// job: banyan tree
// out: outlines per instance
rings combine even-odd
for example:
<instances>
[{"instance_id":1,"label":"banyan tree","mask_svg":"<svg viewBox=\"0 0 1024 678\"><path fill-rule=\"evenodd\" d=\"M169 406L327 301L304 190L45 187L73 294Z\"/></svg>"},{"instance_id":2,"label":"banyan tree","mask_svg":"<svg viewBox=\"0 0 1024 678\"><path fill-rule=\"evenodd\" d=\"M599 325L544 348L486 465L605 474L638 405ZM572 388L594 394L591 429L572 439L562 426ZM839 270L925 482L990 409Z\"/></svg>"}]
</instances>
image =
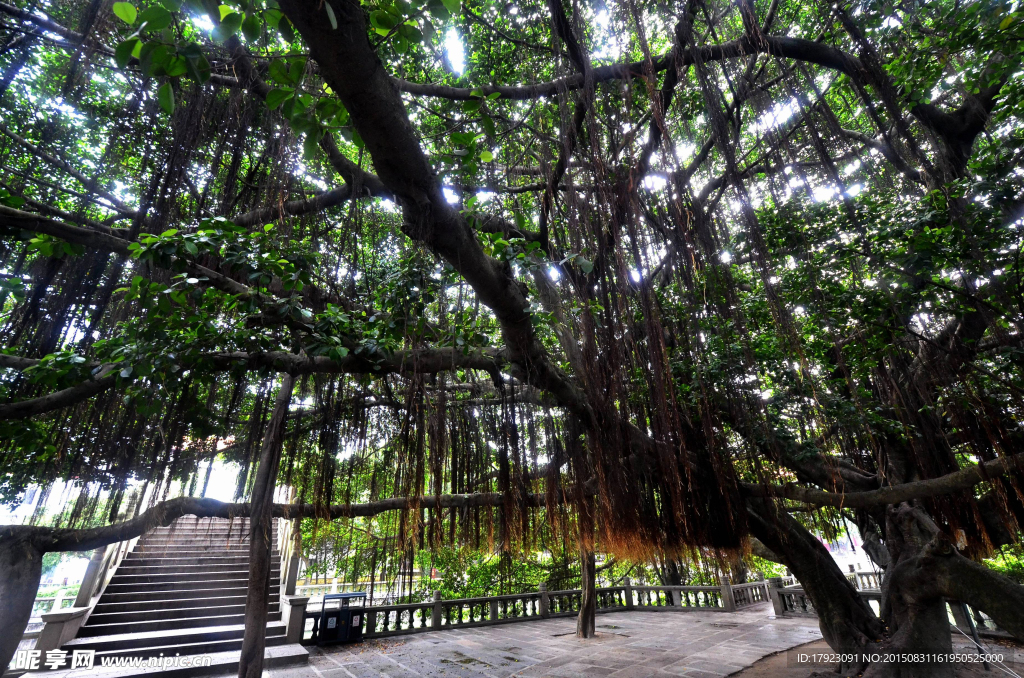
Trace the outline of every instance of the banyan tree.
<instances>
[{"instance_id":1,"label":"banyan tree","mask_svg":"<svg viewBox=\"0 0 1024 678\"><path fill-rule=\"evenodd\" d=\"M754 548L790 568L814 603L824 637L835 650L950 651L945 599L964 601L1024 639L1024 588L984 564L998 549L1019 544L1024 508L1024 261L1024 92L1020 65L1024 18L1018 3L989 0L902 2L742 0L496 2L491 0L10 0L0 4L0 392L0 496L17 504L28 487L70 483L63 513L0 529L0 628L24 627L46 552L83 550L124 539L186 514L252 518L252 568L267 567L271 518L310 518L324 525L387 514L395 527L391 547L462 545L513 555L555 538L579 554L585 591L593 591L595 551L626 560L696 558L723 563ZM873 563L884 571L880 617L862 600L816 536L847 523L860 530ZM241 676L260 676L267 591L251 586ZM239 465L235 504L203 498L217 459ZM902 667L854 662L841 668L847 675L952 675L952 666ZM586 593L578 629L584 638L593 632L594 595ZM0 637L0 666L7 666L18 639Z\"/></svg>"}]
</instances>

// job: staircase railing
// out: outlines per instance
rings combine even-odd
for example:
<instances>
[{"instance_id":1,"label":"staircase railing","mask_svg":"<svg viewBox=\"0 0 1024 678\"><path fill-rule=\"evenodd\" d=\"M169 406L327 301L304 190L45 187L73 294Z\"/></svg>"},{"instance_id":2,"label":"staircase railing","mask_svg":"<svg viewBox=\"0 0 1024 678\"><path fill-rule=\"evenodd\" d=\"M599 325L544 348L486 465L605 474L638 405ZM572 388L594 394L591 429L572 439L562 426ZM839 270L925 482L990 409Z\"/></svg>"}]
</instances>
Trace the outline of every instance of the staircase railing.
<instances>
[{"instance_id":1,"label":"staircase railing","mask_svg":"<svg viewBox=\"0 0 1024 678\"><path fill-rule=\"evenodd\" d=\"M139 537L136 537L130 540L119 542L98 548L93 552L81 585L72 607L60 609L55 606L50 612L39 615L44 625L36 640L35 649L41 651L56 650L75 637L80 627L85 624L121 562L133 549Z\"/></svg>"}]
</instances>

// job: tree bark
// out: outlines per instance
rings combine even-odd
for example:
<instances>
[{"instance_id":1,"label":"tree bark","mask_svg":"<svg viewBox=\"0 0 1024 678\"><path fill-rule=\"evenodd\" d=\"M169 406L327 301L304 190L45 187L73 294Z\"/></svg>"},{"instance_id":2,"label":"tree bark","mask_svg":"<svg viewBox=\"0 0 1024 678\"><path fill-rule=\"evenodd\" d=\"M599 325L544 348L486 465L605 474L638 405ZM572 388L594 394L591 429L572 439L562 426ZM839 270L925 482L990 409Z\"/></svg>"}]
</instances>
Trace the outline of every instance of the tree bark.
<instances>
[{"instance_id":1,"label":"tree bark","mask_svg":"<svg viewBox=\"0 0 1024 678\"><path fill-rule=\"evenodd\" d=\"M585 542L581 542L580 552L582 589L580 608L578 617L576 634L578 638L584 639L593 637L595 633L596 601L596 565L593 547Z\"/></svg>"},{"instance_id":2,"label":"tree bark","mask_svg":"<svg viewBox=\"0 0 1024 678\"><path fill-rule=\"evenodd\" d=\"M999 626L1020 640L1024 640L1024 588L984 566L960 555L927 514L920 508L905 504L891 509L887 522L887 546L893 563L883 582L883 614L891 633L886 649L894 652L942 653L951 651L951 637L945 599L964 602L990 615ZM897 675L891 666L871 666L864 676L879 677L898 675L902 678L941 678L954 676L952 663L901 666Z\"/></svg>"},{"instance_id":3,"label":"tree bark","mask_svg":"<svg viewBox=\"0 0 1024 678\"><path fill-rule=\"evenodd\" d=\"M768 501L748 498L747 503L750 528L754 536L789 568L800 582L818 614L820 628L827 643L838 652L860 652L882 638L884 626L841 571L821 542L789 514Z\"/></svg>"},{"instance_id":4,"label":"tree bark","mask_svg":"<svg viewBox=\"0 0 1024 678\"><path fill-rule=\"evenodd\" d=\"M264 438L250 505L250 548L249 577L245 613L245 628L239 663L238 678L258 678L262 677L268 615L271 567L273 504L285 426L295 378L289 374L285 374L278 392L274 409Z\"/></svg>"},{"instance_id":5,"label":"tree bark","mask_svg":"<svg viewBox=\"0 0 1024 678\"><path fill-rule=\"evenodd\" d=\"M40 581L43 552L29 539L0 539L0 622L0 628L3 632L0 636L0 676L5 672L17 649L29 620Z\"/></svg>"}]
</instances>

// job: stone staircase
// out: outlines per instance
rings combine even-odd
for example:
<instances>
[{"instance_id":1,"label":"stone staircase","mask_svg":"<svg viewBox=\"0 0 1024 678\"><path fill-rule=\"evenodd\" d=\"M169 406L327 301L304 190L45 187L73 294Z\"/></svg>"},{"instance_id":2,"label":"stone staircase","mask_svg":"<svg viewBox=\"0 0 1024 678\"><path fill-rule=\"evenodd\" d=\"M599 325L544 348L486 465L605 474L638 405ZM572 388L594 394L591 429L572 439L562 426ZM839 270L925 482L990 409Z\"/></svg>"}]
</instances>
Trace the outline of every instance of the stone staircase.
<instances>
[{"instance_id":1,"label":"stone staircase","mask_svg":"<svg viewBox=\"0 0 1024 678\"><path fill-rule=\"evenodd\" d=\"M244 613L249 570L248 519L202 519L183 517L167 528L159 528L141 537L132 552L122 561L87 621L75 639L62 646L63 651L95 650L95 668L105 672L104 666L123 658L138 658L210 655L209 667L167 668L158 671L161 676L197 676L236 671L244 630ZM280 607L280 564L275 523L272 558L271 589L265 667L307 663L309 653L299 645L287 645ZM123 676L158 672L153 670L121 668L115 674Z\"/></svg>"}]
</instances>

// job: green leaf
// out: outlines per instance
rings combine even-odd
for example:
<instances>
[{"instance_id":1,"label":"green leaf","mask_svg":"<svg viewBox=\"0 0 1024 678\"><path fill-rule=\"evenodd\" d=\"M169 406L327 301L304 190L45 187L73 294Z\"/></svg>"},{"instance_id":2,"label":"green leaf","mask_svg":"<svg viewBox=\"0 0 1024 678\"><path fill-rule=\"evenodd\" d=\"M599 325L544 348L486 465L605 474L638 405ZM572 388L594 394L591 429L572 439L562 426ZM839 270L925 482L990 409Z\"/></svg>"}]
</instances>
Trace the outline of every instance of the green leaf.
<instances>
[{"instance_id":1,"label":"green leaf","mask_svg":"<svg viewBox=\"0 0 1024 678\"><path fill-rule=\"evenodd\" d=\"M286 16L282 16L278 24L278 30L281 36L287 43L291 43L295 41L295 36L294 29L290 21Z\"/></svg>"},{"instance_id":2,"label":"green leaf","mask_svg":"<svg viewBox=\"0 0 1024 678\"><path fill-rule=\"evenodd\" d=\"M186 61L190 75L196 80L201 83L207 82L211 76L211 67L204 54L197 55L191 54L186 55Z\"/></svg>"},{"instance_id":3,"label":"green leaf","mask_svg":"<svg viewBox=\"0 0 1024 678\"><path fill-rule=\"evenodd\" d=\"M1011 15L1003 19L999 26L1000 30L1005 30L1014 22L1014 17Z\"/></svg>"},{"instance_id":4,"label":"green leaf","mask_svg":"<svg viewBox=\"0 0 1024 678\"><path fill-rule=\"evenodd\" d=\"M115 2L112 7L112 11L116 16L130 26L135 23L137 16L137 10L133 5L127 2Z\"/></svg>"},{"instance_id":5,"label":"green leaf","mask_svg":"<svg viewBox=\"0 0 1024 678\"><path fill-rule=\"evenodd\" d=\"M259 39L261 32L261 27L258 18L254 15L249 15L244 20L241 27L242 32L248 42L255 42Z\"/></svg>"},{"instance_id":6,"label":"green leaf","mask_svg":"<svg viewBox=\"0 0 1024 678\"><path fill-rule=\"evenodd\" d=\"M286 88L275 88L269 92L266 98L266 103L269 109L274 110L281 106L284 102L293 96L293 90Z\"/></svg>"},{"instance_id":7,"label":"green leaf","mask_svg":"<svg viewBox=\"0 0 1024 678\"><path fill-rule=\"evenodd\" d=\"M215 28L210 37L217 42L223 42L238 32L244 19L244 15L236 12L234 12L224 17L219 26Z\"/></svg>"},{"instance_id":8,"label":"green leaf","mask_svg":"<svg viewBox=\"0 0 1024 678\"><path fill-rule=\"evenodd\" d=\"M425 42L429 41L436 32L436 30L432 23L428 19L424 18L423 20L422 33L423 39Z\"/></svg>"},{"instance_id":9,"label":"green leaf","mask_svg":"<svg viewBox=\"0 0 1024 678\"><path fill-rule=\"evenodd\" d=\"M123 378L129 378L133 371L133 367L129 365L120 371L120 376Z\"/></svg>"},{"instance_id":10,"label":"green leaf","mask_svg":"<svg viewBox=\"0 0 1024 678\"><path fill-rule=\"evenodd\" d=\"M577 256L575 261L584 274L590 274L593 270L594 266L592 262L585 258L581 256Z\"/></svg>"},{"instance_id":11,"label":"green leaf","mask_svg":"<svg viewBox=\"0 0 1024 678\"><path fill-rule=\"evenodd\" d=\"M496 131L494 123L490 116L485 113L481 117L480 121L481 125L489 136L493 138L496 136Z\"/></svg>"},{"instance_id":12,"label":"green leaf","mask_svg":"<svg viewBox=\"0 0 1024 678\"><path fill-rule=\"evenodd\" d=\"M333 8L329 2L325 2L324 5L331 25L333 30L338 30L338 23Z\"/></svg>"},{"instance_id":13,"label":"green leaf","mask_svg":"<svg viewBox=\"0 0 1024 678\"><path fill-rule=\"evenodd\" d=\"M408 23L404 23L399 27L399 31L402 37L412 43L419 43L423 41L423 35L417 27Z\"/></svg>"},{"instance_id":14,"label":"green leaf","mask_svg":"<svg viewBox=\"0 0 1024 678\"><path fill-rule=\"evenodd\" d=\"M307 133L307 134L303 143L303 154L304 158L307 162L313 160L316 156L319 150L318 143L318 135L315 133Z\"/></svg>"},{"instance_id":15,"label":"green leaf","mask_svg":"<svg viewBox=\"0 0 1024 678\"><path fill-rule=\"evenodd\" d=\"M223 22L224 18L235 11L231 6L221 4L218 8L219 14L219 20Z\"/></svg>"},{"instance_id":16,"label":"green leaf","mask_svg":"<svg viewBox=\"0 0 1024 678\"><path fill-rule=\"evenodd\" d=\"M182 0L160 0L160 2L168 11L175 12L180 10L182 5Z\"/></svg>"},{"instance_id":17,"label":"green leaf","mask_svg":"<svg viewBox=\"0 0 1024 678\"><path fill-rule=\"evenodd\" d=\"M145 30L153 32L161 31L171 25L172 15L164 8L160 6L152 6L144 11L138 17L140 22L145 26Z\"/></svg>"},{"instance_id":18,"label":"green leaf","mask_svg":"<svg viewBox=\"0 0 1024 678\"><path fill-rule=\"evenodd\" d=\"M428 9L432 16L439 20L444 21L450 18L450 12L442 2L441 0L428 0Z\"/></svg>"},{"instance_id":19,"label":"green leaf","mask_svg":"<svg viewBox=\"0 0 1024 678\"><path fill-rule=\"evenodd\" d=\"M115 63L121 68L125 68L136 51L141 48L141 41L137 38L130 38L120 43L115 47L114 57Z\"/></svg>"},{"instance_id":20,"label":"green leaf","mask_svg":"<svg viewBox=\"0 0 1024 678\"><path fill-rule=\"evenodd\" d=\"M485 162L489 162L493 161L494 157L491 151L485 150L480 153L480 157L481 161Z\"/></svg>"},{"instance_id":21,"label":"green leaf","mask_svg":"<svg viewBox=\"0 0 1024 678\"><path fill-rule=\"evenodd\" d=\"M139 57L142 69L145 74L151 77L161 74L165 65L171 58L166 46L156 42L147 42L142 47L140 51Z\"/></svg>"},{"instance_id":22,"label":"green leaf","mask_svg":"<svg viewBox=\"0 0 1024 678\"><path fill-rule=\"evenodd\" d=\"M451 14L455 15L459 13L461 9L461 0L441 0L444 6Z\"/></svg>"},{"instance_id":23,"label":"green leaf","mask_svg":"<svg viewBox=\"0 0 1024 678\"><path fill-rule=\"evenodd\" d=\"M188 72L188 66L185 58L176 55L171 57L165 66L166 74L171 77L178 77Z\"/></svg>"},{"instance_id":24,"label":"green leaf","mask_svg":"<svg viewBox=\"0 0 1024 678\"><path fill-rule=\"evenodd\" d=\"M169 82L163 84L158 90L157 95L160 106L169 115L174 113L175 103L173 90Z\"/></svg>"},{"instance_id":25,"label":"green leaf","mask_svg":"<svg viewBox=\"0 0 1024 678\"><path fill-rule=\"evenodd\" d=\"M370 19L371 25L379 34L386 35L393 29L396 23L395 19L388 13L380 10L376 10L370 13Z\"/></svg>"}]
</instances>

